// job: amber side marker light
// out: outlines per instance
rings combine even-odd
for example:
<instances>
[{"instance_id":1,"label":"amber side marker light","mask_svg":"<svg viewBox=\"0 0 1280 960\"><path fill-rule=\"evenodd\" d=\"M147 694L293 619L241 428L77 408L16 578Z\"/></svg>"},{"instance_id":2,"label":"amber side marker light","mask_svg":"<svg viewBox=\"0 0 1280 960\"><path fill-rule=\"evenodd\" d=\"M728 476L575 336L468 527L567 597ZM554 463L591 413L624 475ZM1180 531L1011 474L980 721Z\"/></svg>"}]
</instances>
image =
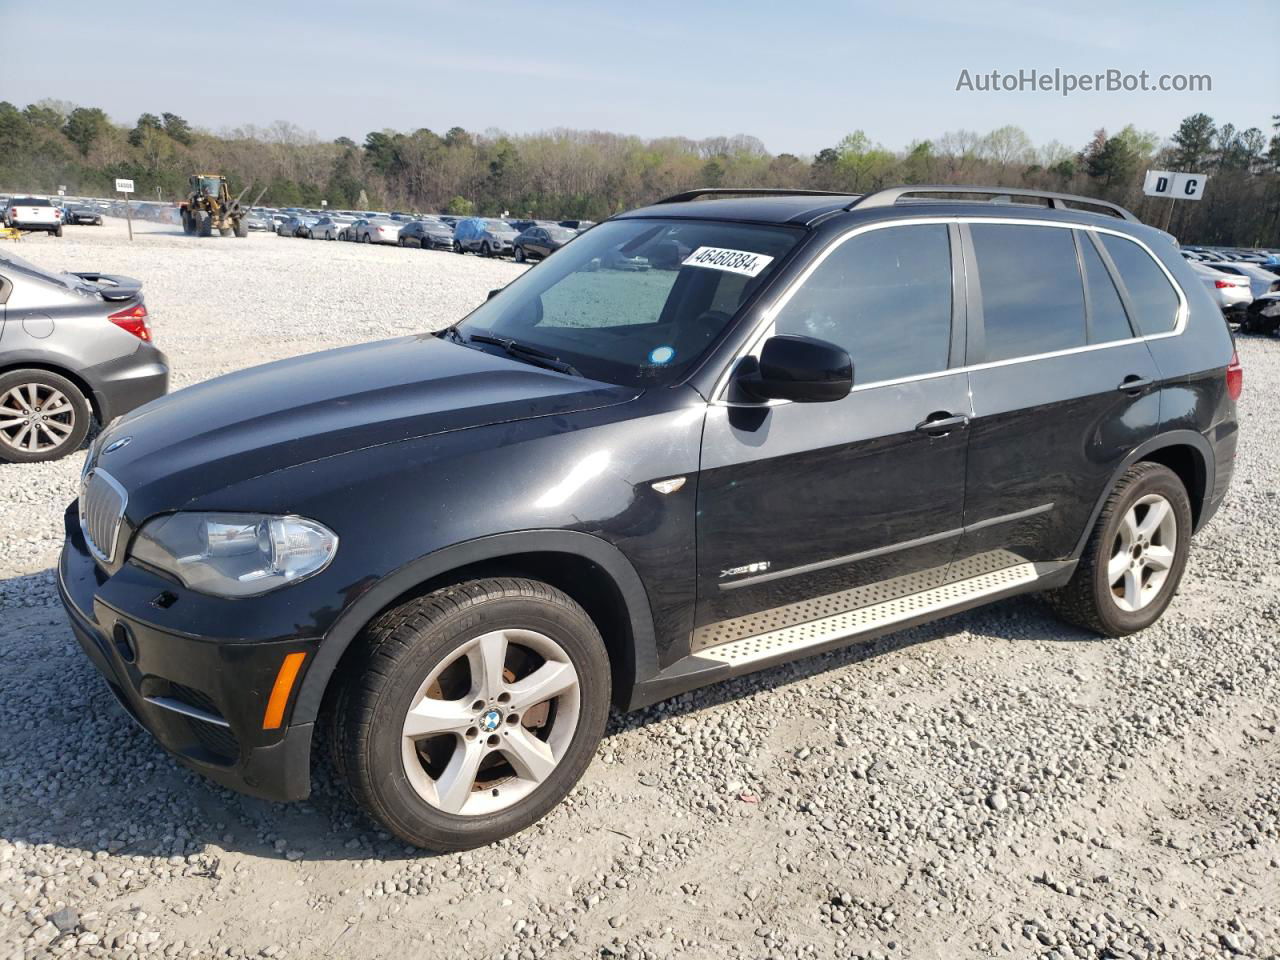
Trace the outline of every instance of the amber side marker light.
<instances>
[{"instance_id":1,"label":"amber side marker light","mask_svg":"<svg viewBox=\"0 0 1280 960\"><path fill-rule=\"evenodd\" d=\"M263 719L262 730L276 730L281 726L288 701L302 664L306 656L305 651L286 654L277 674Z\"/></svg>"}]
</instances>

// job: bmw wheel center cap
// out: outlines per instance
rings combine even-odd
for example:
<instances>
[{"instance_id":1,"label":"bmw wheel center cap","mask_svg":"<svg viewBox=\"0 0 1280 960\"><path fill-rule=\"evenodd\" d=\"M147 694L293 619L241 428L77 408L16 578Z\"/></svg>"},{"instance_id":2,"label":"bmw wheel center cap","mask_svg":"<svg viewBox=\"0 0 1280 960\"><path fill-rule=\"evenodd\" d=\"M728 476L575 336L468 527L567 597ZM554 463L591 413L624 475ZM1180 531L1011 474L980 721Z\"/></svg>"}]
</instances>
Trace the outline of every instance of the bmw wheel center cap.
<instances>
[{"instance_id":1,"label":"bmw wheel center cap","mask_svg":"<svg viewBox=\"0 0 1280 960\"><path fill-rule=\"evenodd\" d=\"M493 732L499 727L501 720L501 715L497 709L491 709L480 717L480 726L483 731L488 732Z\"/></svg>"}]
</instances>

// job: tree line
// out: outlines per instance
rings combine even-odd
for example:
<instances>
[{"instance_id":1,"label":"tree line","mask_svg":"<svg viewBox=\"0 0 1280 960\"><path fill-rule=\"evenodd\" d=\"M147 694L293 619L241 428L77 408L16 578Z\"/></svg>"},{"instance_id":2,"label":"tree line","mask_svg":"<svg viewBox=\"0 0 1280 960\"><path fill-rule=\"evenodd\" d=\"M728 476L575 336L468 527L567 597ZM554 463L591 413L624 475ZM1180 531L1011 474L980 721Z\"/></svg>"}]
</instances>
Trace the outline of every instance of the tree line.
<instances>
[{"instance_id":1,"label":"tree line","mask_svg":"<svg viewBox=\"0 0 1280 960\"><path fill-rule=\"evenodd\" d=\"M782 187L863 192L898 183L976 184L1047 189L1121 202L1147 223L1170 229L1182 242L1280 247L1280 116L1272 116L1270 132L1220 123L1202 112L1188 117L1167 138L1131 125L1113 133L1100 128L1085 145L1036 144L1016 125L982 133L960 129L892 151L858 130L812 156L770 152L753 136L647 139L606 132L563 129L516 135L494 130L476 133L457 126L441 134L428 129L370 132L360 144L347 137L325 142L287 122L210 132L194 127L175 112L143 113L132 127L117 125L100 109L47 99L24 108L0 101L0 188L51 192L63 184L71 194L109 195L118 176L135 180L139 198L175 199L183 195L191 172L226 174L236 192L247 186L268 205L368 209L389 209L597 220L666 195L701 186ZM1203 201L1178 203L1142 196L1142 179L1147 168L1203 173L1211 177Z\"/></svg>"}]
</instances>

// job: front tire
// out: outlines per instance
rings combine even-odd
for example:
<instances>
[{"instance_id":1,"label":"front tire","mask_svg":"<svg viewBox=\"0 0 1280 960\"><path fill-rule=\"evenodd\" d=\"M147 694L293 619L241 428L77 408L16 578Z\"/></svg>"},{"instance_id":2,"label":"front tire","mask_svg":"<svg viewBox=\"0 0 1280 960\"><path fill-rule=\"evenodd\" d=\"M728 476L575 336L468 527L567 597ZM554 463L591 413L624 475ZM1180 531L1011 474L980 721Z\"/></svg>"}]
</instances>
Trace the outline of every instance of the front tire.
<instances>
[{"instance_id":1,"label":"front tire","mask_svg":"<svg viewBox=\"0 0 1280 960\"><path fill-rule=\"evenodd\" d=\"M522 263L526 262L526 255L523 246L515 246L514 258L517 263Z\"/></svg>"},{"instance_id":2,"label":"front tire","mask_svg":"<svg viewBox=\"0 0 1280 960\"><path fill-rule=\"evenodd\" d=\"M43 462L59 459L79 448L88 432L92 413L88 400L75 384L61 375L40 369L13 370L0 377L0 460L15 463Z\"/></svg>"},{"instance_id":3,"label":"front tire","mask_svg":"<svg viewBox=\"0 0 1280 960\"><path fill-rule=\"evenodd\" d=\"M1105 636L1120 637L1145 629L1159 619L1171 601L1186 567L1193 522L1188 494L1179 477L1164 465L1141 461L1124 474L1102 508L1072 579L1063 587L1045 594L1050 604L1063 619Z\"/></svg>"},{"instance_id":4,"label":"front tire","mask_svg":"<svg viewBox=\"0 0 1280 960\"><path fill-rule=\"evenodd\" d=\"M525 579L501 578L462 583L410 601L384 614L368 628L332 707L334 761L358 805L406 843L435 850L461 850L494 842L534 824L565 797L585 771L603 733L609 710L610 666L600 633L582 608L567 595L544 583Z\"/></svg>"}]
</instances>

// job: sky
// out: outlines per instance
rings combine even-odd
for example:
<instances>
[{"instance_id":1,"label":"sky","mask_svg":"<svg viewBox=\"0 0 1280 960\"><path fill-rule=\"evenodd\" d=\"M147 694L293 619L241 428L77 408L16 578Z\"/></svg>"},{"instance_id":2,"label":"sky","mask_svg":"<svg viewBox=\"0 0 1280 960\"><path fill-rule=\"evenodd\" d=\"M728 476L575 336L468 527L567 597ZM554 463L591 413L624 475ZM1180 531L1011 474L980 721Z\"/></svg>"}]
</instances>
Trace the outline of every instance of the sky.
<instances>
[{"instance_id":1,"label":"sky","mask_svg":"<svg viewBox=\"0 0 1280 960\"><path fill-rule=\"evenodd\" d=\"M1007 124L1019 125L1038 146L1054 139L1079 149L1100 126L1114 132L1129 123L1167 139L1182 118L1202 110L1218 121L1271 132L1271 115L1280 112L1280 58L1263 39L1275 22L1276 0L1244 0L1225 8L1176 0L1070 4L987 0L868 3L803 0L616 3L488 0L383 0L359 5L328 0L219 0L193 5L147 0L109 4L79 0L0 0L0 98L21 105L48 97L103 108L116 122L132 124L141 112L175 112L209 131L286 120L326 140L345 135L360 142L369 130L465 127L523 133L562 127L605 130L648 137L754 134L774 153L812 154L856 129L892 150L960 128L982 132ZM962 75L1056 69L1072 73L1209 74L1212 92L985 92L956 90Z\"/></svg>"}]
</instances>

